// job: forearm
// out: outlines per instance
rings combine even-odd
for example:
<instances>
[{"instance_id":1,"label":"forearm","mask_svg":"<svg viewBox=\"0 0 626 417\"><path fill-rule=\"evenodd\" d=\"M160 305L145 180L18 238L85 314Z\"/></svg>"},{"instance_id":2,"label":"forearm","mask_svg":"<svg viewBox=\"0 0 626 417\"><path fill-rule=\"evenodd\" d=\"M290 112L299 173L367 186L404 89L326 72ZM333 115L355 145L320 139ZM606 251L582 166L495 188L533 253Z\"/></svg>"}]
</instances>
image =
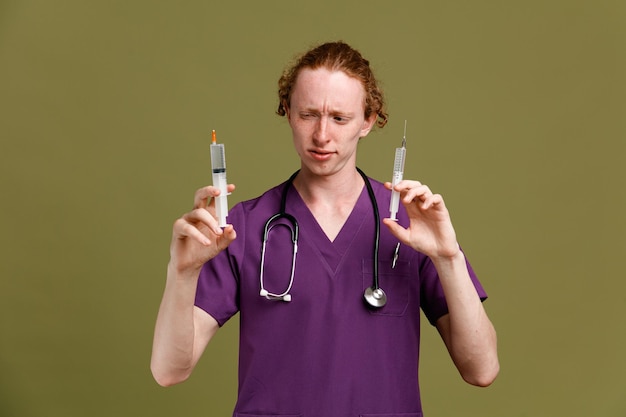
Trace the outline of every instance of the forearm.
<instances>
[{"instance_id":1,"label":"forearm","mask_svg":"<svg viewBox=\"0 0 626 417\"><path fill-rule=\"evenodd\" d=\"M483 386L489 385L497 375L499 369L496 332L486 313L470 277L463 253L459 251L457 255L451 258L433 259L439 274L441 283L447 300L449 313L437 326L447 346L453 360L463 378L471 384Z\"/></svg>"},{"instance_id":2,"label":"forearm","mask_svg":"<svg viewBox=\"0 0 626 417\"><path fill-rule=\"evenodd\" d=\"M157 318L154 335L151 368L153 374L158 383L162 385L170 385L185 380L190 374L194 364L195 327L194 322L194 305L197 282L197 272L192 272L187 277L181 276L171 264L168 268L166 285Z\"/></svg>"},{"instance_id":3,"label":"forearm","mask_svg":"<svg viewBox=\"0 0 626 417\"><path fill-rule=\"evenodd\" d=\"M200 271L205 263L227 248L236 237L236 233L232 225L228 225L222 229L215 219L214 198L220 194L220 190L209 185L196 191L193 210L185 214L174 222L170 250L170 261L168 265L166 286L158 314L154 334L151 368L154 377L160 385L171 385L187 379L208 343L219 327L217 321L207 313L195 306L195 298ZM235 185L229 184L227 191L232 192Z\"/></svg>"}]
</instances>

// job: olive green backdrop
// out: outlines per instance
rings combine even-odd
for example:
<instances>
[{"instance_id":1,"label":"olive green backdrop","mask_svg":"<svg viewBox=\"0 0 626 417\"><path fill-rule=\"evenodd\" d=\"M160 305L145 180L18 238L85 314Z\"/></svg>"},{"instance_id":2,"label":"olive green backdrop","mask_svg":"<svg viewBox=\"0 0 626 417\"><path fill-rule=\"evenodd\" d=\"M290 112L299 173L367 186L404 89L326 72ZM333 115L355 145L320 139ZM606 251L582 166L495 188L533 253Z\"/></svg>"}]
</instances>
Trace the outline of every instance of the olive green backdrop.
<instances>
[{"instance_id":1,"label":"olive green backdrop","mask_svg":"<svg viewBox=\"0 0 626 417\"><path fill-rule=\"evenodd\" d=\"M391 118L388 126L371 134L361 145L359 165L373 177L390 180L394 148L400 144L404 119L408 120L406 177L422 180L447 199L460 240L491 296L485 305L498 330L502 372L490 389L471 388L460 380L434 330L425 327L421 375L427 417L468 416L495 417L624 416L626 360L625 198L626 70L626 3L622 1L393 1L243 2L65 1L0 1L0 227L0 416L227 416L236 396L237 319L225 325L188 382L166 390L156 385L149 372L152 329L164 282L171 224L191 206L194 189L210 183L208 142L211 128L226 145L230 181L239 186L228 202L250 198L287 177L298 166L286 121L274 115L276 79L295 54L321 41L344 39L360 49L371 61L386 90Z\"/></svg>"}]
</instances>

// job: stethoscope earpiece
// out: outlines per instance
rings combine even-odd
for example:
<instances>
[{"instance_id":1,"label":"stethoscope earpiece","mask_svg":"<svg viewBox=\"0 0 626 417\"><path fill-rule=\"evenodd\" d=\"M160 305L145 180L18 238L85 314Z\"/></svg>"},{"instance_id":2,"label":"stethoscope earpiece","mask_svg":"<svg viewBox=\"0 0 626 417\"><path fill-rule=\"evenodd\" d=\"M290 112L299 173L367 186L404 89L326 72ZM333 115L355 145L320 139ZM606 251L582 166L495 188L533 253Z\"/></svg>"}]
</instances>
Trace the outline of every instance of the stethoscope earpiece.
<instances>
[{"instance_id":1,"label":"stethoscope earpiece","mask_svg":"<svg viewBox=\"0 0 626 417\"><path fill-rule=\"evenodd\" d=\"M291 294L280 294L282 295L273 294L269 293L266 289L261 289L260 292L260 296L265 298L269 300L281 300L285 302L290 302L292 299Z\"/></svg>"}]
</instances>

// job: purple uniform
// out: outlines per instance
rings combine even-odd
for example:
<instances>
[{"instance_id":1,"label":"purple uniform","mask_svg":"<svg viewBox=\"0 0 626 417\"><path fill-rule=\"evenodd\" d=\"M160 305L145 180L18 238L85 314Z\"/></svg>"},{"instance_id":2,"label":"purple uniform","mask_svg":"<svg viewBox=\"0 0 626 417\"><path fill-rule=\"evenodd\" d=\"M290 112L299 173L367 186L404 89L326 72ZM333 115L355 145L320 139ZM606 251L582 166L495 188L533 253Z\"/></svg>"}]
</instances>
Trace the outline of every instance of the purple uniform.
<instances>
[{"instance_id":1,"label":"purple uniform","mask_svg":"<svg viewBox=\"0 0 626 417\"><path fill-rule=\"evenodd\" d=\"M418 379L420 327L420 306L431 324L447 312L447 305L435 268L427 257L402 244L396 266L391 268L397 240L383 224L380 229L379 281L388 298L386 306L375 310L367 306L363 297L364 290L372 285L375 232L373 208L365 187L343 228L333 242L329 240L295 189L291 187L287 194L286 211L298 220L300 230L291 302L273 301L260 296L260 269L262 236L266 220L279 211L284 182L256 199L238 204L229 212L229 221L237 231L237 239L223 252L204 266L199 281L195 304L216 319L221 326L236 313L240 313L240 354L238 399L233 416L244 417L276 415L287 416L345 417L350 416L422 416ZM265 288L271 293L281 294L289 287L292 249L291 233L288 228L278 226L271 230L266 253L264 272ZM390 194L381 183L371 180L382 218L388 213ZM487 296L470 267L470 274L480 297ZM398 220L404 227L408 225L408 216L401 205Z\"/></svg>"}]
</instances>

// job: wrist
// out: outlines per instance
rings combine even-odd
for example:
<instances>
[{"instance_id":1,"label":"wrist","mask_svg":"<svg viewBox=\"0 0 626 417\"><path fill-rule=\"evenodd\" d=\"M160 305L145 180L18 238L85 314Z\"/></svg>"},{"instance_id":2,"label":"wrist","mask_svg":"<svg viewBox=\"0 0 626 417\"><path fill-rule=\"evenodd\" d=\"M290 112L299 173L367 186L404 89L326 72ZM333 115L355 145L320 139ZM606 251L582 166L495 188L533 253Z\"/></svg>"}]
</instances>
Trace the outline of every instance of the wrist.
<instances>
[{"instance_id":1,"label":"wrist","mask_svg":"<svg viewBox=\"0 0 626 417\"><path fill-rule=\"evenodd\" d=\"M442 265L440 266L449 265L453 265L461 262L465 265L465 257L458 244L456 244L456 248L442 251L437 255L433 256L430 256L432 262L436 265Z\"/></svg>"},{"instance_id":2,"label":"wrist","mask_svg":"<svg viewBox=\"0 0 626 417\"><path fill-rule=\"evenodd\" d=\"M202 265L195 267L184 267L173 261L171 259L167 267L167 275L168 279L172 280L181 281L190 281L197 280L202 269Z\"/></svg>"}]
</instances>

